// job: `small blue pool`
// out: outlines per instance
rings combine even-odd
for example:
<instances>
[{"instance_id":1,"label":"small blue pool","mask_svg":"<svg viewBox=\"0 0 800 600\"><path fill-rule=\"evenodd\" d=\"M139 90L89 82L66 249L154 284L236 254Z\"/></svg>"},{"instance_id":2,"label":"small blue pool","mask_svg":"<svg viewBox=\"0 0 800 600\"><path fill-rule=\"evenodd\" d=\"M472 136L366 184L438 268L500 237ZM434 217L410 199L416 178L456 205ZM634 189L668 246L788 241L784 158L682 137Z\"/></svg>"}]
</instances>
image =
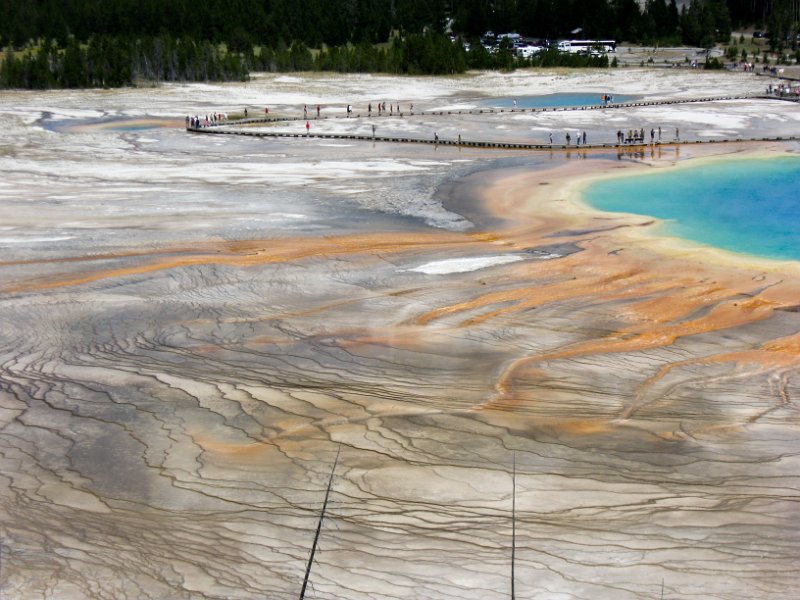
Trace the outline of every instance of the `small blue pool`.
<instances>
[{"instance_id":1,"label":"small blue pool","mask_svg":"<svg viewBox=\"0 0 800 600\"><path fill-rule=\"evenodd\" d=\"M516 109L569 107L584 106L600 106L603 102L602 98L605 93L585 92L576 92L574 93L558 93L534 96L522 96L515 98L497 98L489 99L482 103L485 106L506 109L514 109L514 99L517 103ZM606 91L605 95L611 95L614 103L624 103L636 101L640 98L635 96L615 94Z\"/></svg>"}]
</instances>

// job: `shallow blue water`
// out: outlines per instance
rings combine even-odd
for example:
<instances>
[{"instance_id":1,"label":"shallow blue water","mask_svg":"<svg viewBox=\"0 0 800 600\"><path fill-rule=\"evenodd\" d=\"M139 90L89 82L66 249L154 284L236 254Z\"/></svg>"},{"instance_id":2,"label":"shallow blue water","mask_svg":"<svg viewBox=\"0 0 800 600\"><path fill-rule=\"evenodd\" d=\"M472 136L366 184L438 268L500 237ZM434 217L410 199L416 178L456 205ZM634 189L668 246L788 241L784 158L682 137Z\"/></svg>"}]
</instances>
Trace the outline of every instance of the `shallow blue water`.
<instances>
[{"instance_id":1,"label":"shallow blue water","mask_svg":"<svg viewBox=\"0 0 800 600\"><path fill-rule=\"evenodd\" d=\"M776 259L800 260L800 156L763 159L727 160L696 167L673 169L664 172L606 180L590 185L584 193L584 199L592 206L601 210L649 215L664 220L661 226L664 233L731 251Z\"/></svg>"},{"instance_id":2,"label":"shallow blue water","mask_svg":"<svg viewBox=\"0 0 800 600\"><path fill-rule=\"evenodd\" d=\"M53 119L46 115L41 122L44 128L51 131L66 132L88 126L95 126L111 132L137 132L175 126L176 119L161 117L143 117L139 118L121 117L111 117L83 119Z\"/></svg>"},{"instance_id":3,"label":"shallow blue water","mask_svg":"<svg viewBox=\"0 0 800 600\"><path fill-rule=\"evenodd\" d=\"M516 98L517 103L516 108L542 108L559 107L590 106L602 104L602 93L560 93L535 96L523 96L515 98L494 98L486 101L484 105L507 109L513 108L513 102ZM636 97L613 94L614 103L622 103L634 101Z\"/></svg>"}]
</instances>

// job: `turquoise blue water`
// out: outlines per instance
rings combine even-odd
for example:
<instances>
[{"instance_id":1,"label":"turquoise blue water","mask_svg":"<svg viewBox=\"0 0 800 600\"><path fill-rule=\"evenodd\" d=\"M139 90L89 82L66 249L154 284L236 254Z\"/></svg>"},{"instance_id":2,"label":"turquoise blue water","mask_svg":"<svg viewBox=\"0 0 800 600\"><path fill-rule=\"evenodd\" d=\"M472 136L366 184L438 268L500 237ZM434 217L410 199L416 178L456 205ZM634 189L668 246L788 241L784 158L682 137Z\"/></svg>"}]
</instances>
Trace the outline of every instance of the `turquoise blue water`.
<instances>
[{"instance_id":1,"label":"turquoise blue water","mask_svg":"<svg viewBox=\"0 0 800 600\"><path fill-rule=\"evenodd\" d=\"M515 98L496 98L486 101L485 105L495 107L507 109L513 108L513 102L516 98L518 109L525 108L542 108L602 105L601 93L581 93L560 93L535 96L523 96ZM637 97L613 94L614 103L622 103L634 101Z\"/></svg>"},{"instance_id":2,"label":"turquoise blue water","mask_svg":"<svg viewBox=\"0 0 800 600\"><path fill-rule=\"evenodd\" d=\"M657 173L606 180L590 185L583 196L589 205L602 210L653 216L663 220L662 231L667 234L736 252L774 259L800 260L800 157L793 156L766 159L726 160L695 167L675 169Z\"/></svg>"}]
</instances>

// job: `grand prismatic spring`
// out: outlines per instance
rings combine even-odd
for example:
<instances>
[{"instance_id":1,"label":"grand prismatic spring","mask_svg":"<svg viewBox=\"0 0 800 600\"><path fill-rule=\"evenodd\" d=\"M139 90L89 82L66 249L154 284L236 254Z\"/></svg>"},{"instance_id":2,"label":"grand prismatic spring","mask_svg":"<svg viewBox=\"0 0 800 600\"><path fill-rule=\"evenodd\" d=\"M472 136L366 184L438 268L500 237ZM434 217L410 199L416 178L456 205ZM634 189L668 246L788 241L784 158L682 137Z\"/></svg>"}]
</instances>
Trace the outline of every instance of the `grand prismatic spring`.
<instances>
[{"instance_id":1,"label":"grand prismatic spring","mask_svg":"<svg viewBox=\"0 0 800 600\"><path fill-rule=\"evenodd\" d=\"M571 92L666 100L760 94L766 79L747 74L623 69L611 72L480 74L451 79L352 76L260 77L246 84L168 86L120 91L10 92L0 96L0 398L2 418L0 488L0 597L10 599L293 599L329 599L493 600L514 597L541 600L782 599L797 593L800 546L800 372L800 267L796 259L777 260L676 237L651 212L603 212L587 201L594 184L742 161L797 157L800 105L760 98L585 111L446 114L498 102ZM586 132L589 143L614 143L617 130L663 128L663 143L636 149L578 149L533 152L369 141L201 135L184 131L184 116L242 112L301 117L304 104L322 109L310 132L409 136L545 143ZM397 102L405 116L364 118L366 103ZM785 141L712 144L672 143L779 137ZM287 132L306 133L303 118L280 124ZM361 117L345 118L347 103Z\"/></svg>"}]
</instances>

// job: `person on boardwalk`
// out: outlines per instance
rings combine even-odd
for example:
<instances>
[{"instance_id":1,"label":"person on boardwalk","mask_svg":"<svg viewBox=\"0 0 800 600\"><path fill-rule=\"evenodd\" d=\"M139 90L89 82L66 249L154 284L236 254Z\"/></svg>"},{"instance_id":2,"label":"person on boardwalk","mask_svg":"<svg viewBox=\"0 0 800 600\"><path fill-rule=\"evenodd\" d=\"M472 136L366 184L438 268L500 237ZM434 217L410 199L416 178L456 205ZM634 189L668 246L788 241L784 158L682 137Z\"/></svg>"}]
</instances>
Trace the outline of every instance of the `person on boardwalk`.
<instances>
[{"instance_id":1,"label":"person on boardwalk","mask_svg":"<svg viewBox=\"0 0 800 600\"><path fill-rule=\"evenodd\" d=\"M437 145L439 141L439 139L438 132L435 132L434 135L434 140Z\"/></svg>"},{"instance_id":2,"label":"person on boardwalk","mask_svg":"<svg viewBox=\"0 0 800 600\"><path fill-rule=\"evenodd\" d=\"M372 132L373 142L375 138L376 128L376 127L373 123L372 125Z\"/></svg>"},{"instance_id":3,"label":"person on boardwalk","mask_svg":"<svg viewBox=\"0 0 800 600\"><path fill-rule=\"evenodd\" d=\"M316 107L316 115L318 119L320 115L320 107L318 104Z\"/></svg>"},{"instance_id":4,"label":"person on boardwalk","mask_svg":"<svg viewBox=\"0 0 800 600\"><path fill-rule=\"evenodd\" d=\"M679 130L676 126L675 133L675 139L680 141Z\"/></svg>"},{"instance_id":5,"label":"person on boardwalk","mask_svg":"<svg viewBox=\"0 0 800 600\"><path fill-rule=\"evenodd\" d=\"M551 131L549 134L549 142L551 146L553 143L553 135Z\"/></svg>"},{"instance_id":6,"label":"person on boardwalk","mask_svg":"<svg viewBox=\"0 0 800 600\"><path fill-rule=\"evenodd\" d=\"M582 134L582 144L585 145L586 145L587 141L587 135L585 129Z\"/></svg>"},{"instance_id":7,"label":"person on boardwalk","mask_svg":"<svg viewBox=\"0 0 800 600\"><path fill-rule=\"evenodd\" d=\"M652 128L651 127L650 134L650 140L651 144L653 144L655 139L655 130Z\"/></svg>"},{"instance_id":8,"label":"person on boardwalk","mask_svg":"<svg viewBox=\"0 0 800 600\"><path fill-rule=\"evenodd\" d=\"M567 132L565 137L566 141L566 145L569 146L571 141L571 137L569 133L570 132Z\"/></svg>"},{"instance_id":9,"label":"person on boardwalk","mask_svg":"<svg viewBox=\"0 0 800 600\"><path fill-rule=\"evenodd\" d=\"M306 121L306 125L305 125L307 133L307 138L310 134L310 125L309 121Z\"/></svg>"},{"instance_id":10,"label":"person on boardwalk","mask_svg":"<svg viewBox=\"0 0 800 600\"><path fill-rule=\"evenodd\" d=\"M308 110L307 105L304 105L304 110L303 108L304 114L304 119L307 119L308 117Z\"/></svg>"},{"instance_id":11,"label":"person on boardwalk","mask_svg":"<svg viewBox=\"0 0 800 600\"><path fill-rule=\"evenodd\" d=\"M368 116L372 117L371 116L372 110L372 106L371 101L368 105Z\"/></svg>"},{"instance_id":12,"label":"person on boardwalk","mask_svg":"<svg viewBox=\"0 0 800 600\"><path fill-rule=\"evenodd\" d=\"M265 115L268 115L269 113L269 108L267 107L265 107Z\"/></svg>"},{"instance_id":13,"label":"person on boardwalk","mask_svg":"<svg viewBox=\"0 0 800 600\"><path fill-rule=\"evenodd\" d=\"M247 118L248 116L248 110L245 106L244 111L244 117Z\"/></svg>"}]
</instances>

